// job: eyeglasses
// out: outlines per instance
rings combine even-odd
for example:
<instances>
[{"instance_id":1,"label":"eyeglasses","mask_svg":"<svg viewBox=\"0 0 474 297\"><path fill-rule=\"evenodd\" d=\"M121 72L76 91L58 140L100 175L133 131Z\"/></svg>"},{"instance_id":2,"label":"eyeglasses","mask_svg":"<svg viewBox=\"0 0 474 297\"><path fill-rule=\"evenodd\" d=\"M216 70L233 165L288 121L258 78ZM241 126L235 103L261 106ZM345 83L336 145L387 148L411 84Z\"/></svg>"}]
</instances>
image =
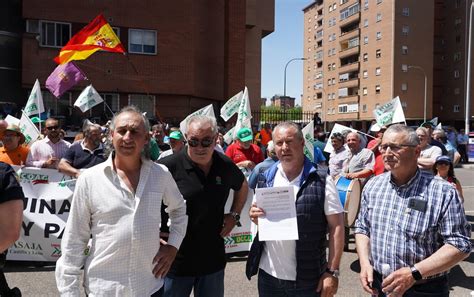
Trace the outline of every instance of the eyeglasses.
<instances>
[{"instance_id":1,"label":"eyeglasses","mask_svg":"<svg viewBox=\"0 0 474 297\"><path fill-rule=\"evenodd\" d=\"M45 128L48 130L54 130L52 129L56 130L59 129L59 126L49 126Z\"/></svg>"},{"instance_id":2,"label":"eyeglasses","mask_svg":"<svg viewBox=\"0 0 474 297\"><path fill-rule=\"evenodd\" d=\"M192 138L194 139L188 139L188 143L190 147L197 147L200 145L202 146L200 147L206 148L210 146L211 146L214 141L214 139L210 138L205 138L201 140Z\"/></svg>"},{"instance_id":3,"label":"eyeglasses","mask_svg":"<svg viewBox=\"0 0 474 297\"><path fill-rule=\"evenodd\" d=\"M401 145L393 144L384 144L379 146L379 151L382 152L386 152L389 147L392 152L396 153L404 147L415 147L418 145L406 144L399 144Z\"/></svg>"}]
</instances>

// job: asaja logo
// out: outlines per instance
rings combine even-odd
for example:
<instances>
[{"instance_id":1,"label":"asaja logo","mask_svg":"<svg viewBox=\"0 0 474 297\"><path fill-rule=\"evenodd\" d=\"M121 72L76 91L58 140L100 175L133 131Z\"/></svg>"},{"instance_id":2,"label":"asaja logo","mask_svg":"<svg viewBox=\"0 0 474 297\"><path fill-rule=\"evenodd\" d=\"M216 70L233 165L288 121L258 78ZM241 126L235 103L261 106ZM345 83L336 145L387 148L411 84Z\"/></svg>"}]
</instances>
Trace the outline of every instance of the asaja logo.
<instances>
[{"instance_id":1,"label":"asaja logo","mask_svg":"<svg viewBox=\"0 0 474 297\"><path fill-rule=\"evenodd\" d=\"M43 249L39 243L22 241L16 241L13 245L11 250L9 252L13 254L17 254L36 255L43 255Z\"/></svg>"},{"instance_id":2,"label":"asaja logo","mask_svg":"<svg viewBox=\"0 0 474 297\"><path fill-rule=\"evenodd\" d=\"M20 174L20 178L21 182L30 183L34 184L32 185L41 184L48 184L49 182L49 176L47 175L37 173L25 172L21 172Z\"/></svg>"},{"instance_id":3,"label":"asaja logo","mask_svg":"<svg viewBox=\"0 0 474 297\"><path fill-rule=\"evenodd\" d=\"M51 253L51 257L59 258L61 255L61 251L60 244L58 243L51 243L51 247L53 248L53 252Z\"/></svg>"}]
</instances>

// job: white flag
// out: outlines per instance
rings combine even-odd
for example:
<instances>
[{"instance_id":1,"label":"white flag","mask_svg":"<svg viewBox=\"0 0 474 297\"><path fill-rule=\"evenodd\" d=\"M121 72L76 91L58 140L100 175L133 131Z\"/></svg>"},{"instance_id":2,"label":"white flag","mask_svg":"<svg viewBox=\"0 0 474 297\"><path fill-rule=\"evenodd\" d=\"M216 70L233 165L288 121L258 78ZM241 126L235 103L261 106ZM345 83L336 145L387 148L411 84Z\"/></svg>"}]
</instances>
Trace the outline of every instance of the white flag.
<instances>
[{"instance_id":1,"label":"white flag","mask_svg":"<svg viewBox=\"0 0 474 297\"><path fill-rule=\"evenodd\" d=\"M189 115L181 122L180 123L180 131L185 135L187 131L187 122L192 116L199 115L205 115L216 118L215 117L215 116L212 103L194 112Z\"/></svg>"},{"instance_id":2,"label":"white flag","mask_svg":"<svg viewBox=\"0 0 474 297\"><path fill-rule=\"evenodd\" d=\"M438 124L438 117L436 117L430 120L430 122L435 126L439 125Z\"/></svg>"},{"instance_id":3,"label":"white flag","mask_svg":"<svg viewBox=\"0 0 474 297\"><path fill-rule=\"evenodd\" d=\"M352 132L357 132L357 130L346 126L342 125L336 123L333 128L329 136L328 140L324 149L324 151L328 153L332 153L334 150L330 140L333 134L336 133L342 133L347 130L348 130Z\"/></svg>"},{"instance_id":4,"label":"white flag","mask_svg":"<svg viewBox=\"0 0 474 297\"><path fill-rule=\"evenodd\" d=\"M223 121L228 121L234 114L238 112L243 96L243 91L241 91L235 95L226 102L222 107L220 111L220 116L225 120Z\"/></svg>"},{"instance_id":5,"label":"white flag","mask_svg":"<svg viewBox=\"0 0 474 297\"><path fill-rule=\"evenodd\" d=\"M252 117L251 114L251 110L249 101L248 90L246 86L243 92L243 93L241 102L239 106L237 120L234 131L233 139L235 139L239 130L242 128L250 128L251 130L251 121Z\"/></svg>"},{"instance_id":6,"label":"white flag","mask_svg":"<svg viewBox=\"0 0 474 297\"><path fill-rule=\"evenodd\" d=\"M305 156L311 160L311 162L314 162L314 122L313 120L305 126L302 130L303 135L305 140L304 152Z\"/></svg>"},{"instance_id":7,"label":"white flag","mask_svg":"<svg viewBox=\"0 0 474 297\"><path fill-rule=\"evenodd\" d=\"M223 137L225 142L230 145L234 139L233 137L234 133L235 127L231 128Z\"/></svg>"},{"instance_id":8,"label":"white flag","mask_svg":"<svg viewBox=\"0 0 474 297\"><path fill-rule=\"evenodd\" d=\"M36 80L29 97L25 107L24 112L28 116L29 116L42 113L45 111L43 101L40 85L40 84L37 78Z\"/></svg>"},{"instance_id":9,"label":"white flag","mask_svg":"<svg viewBox=\"0 0 474 297\"><path fill-rule=\"evenodd\" d=\"M30 146L40 137L40 133L36 126L26 114L27 113L23 112L19 123L19 126L22 133L25 137L25 143L29 146Z\"/></svg>"},{"instance_id":10,"label":"white flag","mask_svg":"<svg viewBox=\"0 0 474 297\"><path fill-rule=\"evenodd\" d=\"M390 124L395 123L405 122L405 118L402 106L398 96L387 103L377 108L373 111L375 118L377 122L380 126L386 126Z\"/></svg>"},{"instance_id":11,"label":"white flag","mask_svg":"<svg viewBox=\"0 0 474 297\"><path fill-rule=\"evenodd\" d=\"M442 129L442 124L440 121L439 124L434 128L437 129Z\"/></svg>"},{"instance_id":12,"label":"white flag","mask_svg":"<svg viewBox=\"0 0 474 297\"><path fill-rule=\"evenodd\" d=\"M74 104L74 106L78 107L83 113L95 106L103 102L103 100L96 90L94 89L92 85L90 85L84 89L78 97Z\"/></svg>"}]
</instances>

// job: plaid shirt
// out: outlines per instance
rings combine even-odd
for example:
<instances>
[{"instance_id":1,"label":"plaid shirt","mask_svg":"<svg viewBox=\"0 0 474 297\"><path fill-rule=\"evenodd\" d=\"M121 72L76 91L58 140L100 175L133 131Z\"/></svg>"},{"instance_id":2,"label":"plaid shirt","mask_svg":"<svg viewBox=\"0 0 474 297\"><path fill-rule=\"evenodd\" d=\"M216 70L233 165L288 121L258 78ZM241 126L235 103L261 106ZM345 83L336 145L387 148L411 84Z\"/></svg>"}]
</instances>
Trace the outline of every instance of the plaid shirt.
<instances>
[{"instance_id":1,"label":"plaid shirt","mask_svg":"<svg viewBox=\"0 0 474 297\"><path fill-rule=\"evenodd\" d=\"M431 174L418 170L415 176L405 185L398 187L391 180L390 171L373 178L365 185L362 194L361 208L355 226L355 233L367 235L370 239L371 261L376 271L382 272L382 264L389 264L392 272L403 267L411 266L432 255L444 244L450 244L464 253L469 253L471 249L470 237L471 231L470 225L466 219L464 211L457 192L450 184L443 180L435 179ZM425 213L408 207L409 198L426 201L427 203ZM445 272L431 277L436 277L447 273Z\"/></svg>"}]
</instances>

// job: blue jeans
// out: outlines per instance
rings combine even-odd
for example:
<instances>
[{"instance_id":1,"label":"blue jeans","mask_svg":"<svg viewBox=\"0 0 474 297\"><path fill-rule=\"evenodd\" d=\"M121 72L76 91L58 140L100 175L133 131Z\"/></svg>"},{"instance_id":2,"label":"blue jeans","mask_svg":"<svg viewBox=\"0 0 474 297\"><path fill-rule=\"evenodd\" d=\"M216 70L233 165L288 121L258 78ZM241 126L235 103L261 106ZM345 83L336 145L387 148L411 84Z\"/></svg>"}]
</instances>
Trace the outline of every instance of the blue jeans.
<instances>
[{"instance_id":1,"label":"blue jeans","mask_svg":"<svg viewBox=\"0 0 474 297\"><path fill-rule=\"evenodd\" d=\"M195 297L224 297L224 269L214 273L197 277L178 276L168 273L164 281L164 292L163 297L189 297L193 288Z\"/></svg>"},{"instance_id":2,"label":"blue jeans","mask_svg":"<svg viewBox=\"0 0 474 297\"><path fill-rule=\"evenodd\" d=\"M416 284L410 288L404 293L403 297L442 297L449 296L449 292L448 279L447 275L441 277L430 280L422 280L426 283ZM378 290L379 294L378 296L381 297L387 296L381 291L382 275L376 271L374 271L374 278L373 287Z\"/></svg>"},{"instance_id":3,"label":"blue jeans","mask_svg":"<svg viewBox=\"0 0 474 297\"><path fill-rule=\"evenodd\" d=\"M313 285L305 287L297 286L295 281L291 281L278 279L272 276L261 269L259 269L258 278L258 291L260 297L318 297L321 295L316 292L317 282Z\"/></svg>"}]
</instances>

